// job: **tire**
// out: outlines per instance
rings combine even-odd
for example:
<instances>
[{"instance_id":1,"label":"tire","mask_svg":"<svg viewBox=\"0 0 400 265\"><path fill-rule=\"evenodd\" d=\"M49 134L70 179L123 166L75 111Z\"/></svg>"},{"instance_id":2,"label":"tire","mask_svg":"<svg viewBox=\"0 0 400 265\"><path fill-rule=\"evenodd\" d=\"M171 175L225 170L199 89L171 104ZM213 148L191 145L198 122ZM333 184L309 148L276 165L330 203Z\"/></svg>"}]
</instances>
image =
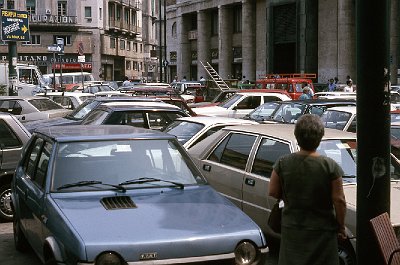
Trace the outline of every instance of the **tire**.
<instances>
[{"instance_id":1,"label":"tire","mask_svg":"<svg viewBox=\"0 0 400 265\"><path fill-rule=\"evenodd\" d=\"M9 184L5 184L0 187L0 220L6 221L8 222L13 220L13 212L11 204L11 185Z\"/></svg>"},{"instance_id":2,"label":"tire","mask_svg":"<svg viewBox=\"0 0 400 265\"><path fill-rule=\"evenodd\" d=\"M25 236L22 231L21 227L20 226L19 220L16 220L16 218L14 218L13 223L13 224L14 244L17 251L24 252L29 248L29 244Z\"/></svg>"},{"instance_id":3,"label":"tire","mask_svg":"<svg viewBox=\"0 0 400 265\"><path fill-rule=\"evenodd\" d=\"M340 265L356 265L356 257L355 252L350 242L348 240L343 242L338 242L338 246L339 262Z\"/></svg>"}]
</instances>

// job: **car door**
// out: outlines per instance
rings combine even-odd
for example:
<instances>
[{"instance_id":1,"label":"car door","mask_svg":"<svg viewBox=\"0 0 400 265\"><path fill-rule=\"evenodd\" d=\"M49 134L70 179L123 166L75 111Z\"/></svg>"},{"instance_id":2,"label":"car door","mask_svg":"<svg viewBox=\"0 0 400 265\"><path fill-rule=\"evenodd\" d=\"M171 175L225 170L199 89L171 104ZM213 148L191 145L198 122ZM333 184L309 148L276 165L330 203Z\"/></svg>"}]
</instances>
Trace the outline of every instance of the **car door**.
<instances>
[{"instance_id":1,"label":"car door","mask_svg":"<svg viewBox=\"0 0 400 265\"><path fill-rule=\"evenodd\" d=\"M42 249L43 235L43 227L47 220L44 210L45 188L49 160L52 148L52 144L40 138L36 138L32 143L31 147L27 155L23 165L24 177L18 180L17 187L20 209L20 215L21 223L25 229L27 237L35 251L41 253Z\"/></svg>"},{"instance_id":2,"label":"car door","mask_svg":"<svg viewBox=\"0 0 400 265\"><path fill-rule=\"evenodd\" d=\"M242 189L245 172L251 151L258 137L254 135L236 132L227 135L224 140L218 143L208 157L201 162L199 167L211 186L229 199L241 209L242 209Z\"/></svg>"},{"instance_id":3,"label":"car door","mask_svg":"<svg viewBox=\"0 0 400 265\"><path fill-rule=\"evenodd\" d=\"M4 120L0 119L0 147L1 151L0 156L0 173L9 170L14 170L19 160L19 159L23 144L20 139L17 135L8 124Z\"/></svg>"},{"instance_id":4,"label":"car door","mask_svg":"<svg viewBox=\"0 0 400 265\"><path fill-rule=\"evenodd\" d=\"M268 196L269 182L274 163L282 156L291 153L292 151L289 143L278 140L268 137L264 137L260 139L257 147L250 156L254 158L251 162L251 167L245 175L243 186L243 211L248 215L261 227L263 231L267 231L267 222L269 214L276 200L275 198Z\"/></svg>"}]
</instances>

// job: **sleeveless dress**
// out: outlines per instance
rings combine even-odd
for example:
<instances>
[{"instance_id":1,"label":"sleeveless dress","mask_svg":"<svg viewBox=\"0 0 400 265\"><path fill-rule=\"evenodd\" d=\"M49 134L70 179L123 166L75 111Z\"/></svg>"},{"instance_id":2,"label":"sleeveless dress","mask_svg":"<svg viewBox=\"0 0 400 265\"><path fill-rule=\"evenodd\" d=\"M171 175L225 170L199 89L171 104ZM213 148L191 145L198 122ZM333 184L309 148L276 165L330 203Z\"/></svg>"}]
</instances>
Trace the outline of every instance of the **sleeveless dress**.
<instances>
[{"instance_id":1,"label":"sleeveless dress","mask_svg":"<svg viewBox=\"0 0 400 265\"><path fill-rule=\"evenodd\" d=\"M332 159L324 156L311 156L294 153L282 157L275 163L274 168L281 180L285 205L282 215L282 223L281 240L279 258L279 265L314 265L318 264L325 265L339 265L337 238L338 227L335 216L331 196L331 181L343 175L343 171L339 165Z\"/></svg>"}]
</instances>

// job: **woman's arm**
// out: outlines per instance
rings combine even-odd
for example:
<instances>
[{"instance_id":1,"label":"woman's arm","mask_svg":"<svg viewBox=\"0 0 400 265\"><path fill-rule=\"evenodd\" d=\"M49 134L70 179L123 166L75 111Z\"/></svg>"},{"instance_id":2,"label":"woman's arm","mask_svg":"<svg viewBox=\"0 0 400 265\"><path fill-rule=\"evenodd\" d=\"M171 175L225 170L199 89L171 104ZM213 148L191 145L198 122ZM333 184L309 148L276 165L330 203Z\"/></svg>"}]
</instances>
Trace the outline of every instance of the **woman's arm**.
<instances>
[{"instance_id":1,"label":"woman's arm","mask_svg":"<svg viewBox=\"0 0 400 265\"><path fill-rule=\"evenodd\" d=\"M281 199L282 197L282 188L280 182L280 178L278 174L277 174L275 170L273 170L271 174L269 186L269 196L271 196L277 199Z\"/></svg>"},{"instance_id":2,"label":"woman's arm","mask_svg":"<svg viewBox=\"0 0 400 265\"><path fill-rule=\"evenodd\" d=\"M345 239L346 237L345 229L345 225L346 205L345 197L343 189L342 177L339 177L332 181L332 200L334 205L336 216L336 217L339 227L338 235L339 239Z\"/></svg>"}]
</instances>

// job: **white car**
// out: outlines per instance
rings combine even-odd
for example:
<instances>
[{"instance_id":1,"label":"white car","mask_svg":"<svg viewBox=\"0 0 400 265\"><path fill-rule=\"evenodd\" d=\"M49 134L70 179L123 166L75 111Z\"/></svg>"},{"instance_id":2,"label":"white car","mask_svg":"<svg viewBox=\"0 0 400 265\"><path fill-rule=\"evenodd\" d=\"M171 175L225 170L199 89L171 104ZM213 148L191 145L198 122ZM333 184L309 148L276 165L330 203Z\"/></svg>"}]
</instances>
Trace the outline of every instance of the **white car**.
<instances>
[{"instance_id":1,"label":"white car","mask_svg":"<svg viewBox=\"0 0 400 265\"><path fill-rule=\"evenodd\" d=\"M193 109L198 115L211 116L229 117L236 118L241 118L243 117L257 107L267 102L276 101L288 101L292 99L286 94L275 92L237 92L231 97L216 106L198 107Z\"/></svg>"},{"instance_id":2,"label":"white car","mask_svg":"<svg viewBox=\"0 0 400 265\"><path fill-rule=\"evenodd\" d=\"M191 148L191 147L214 133L227 126L237 125L252 124L258 124L258 122L248 120L232 118L220 117L196 116L194 117L187 117L179 118L166 127L163 131L176 136L178 141L187 149Z\"/></svg>"},{"instance_id":3,"label":"white car","mask_svg":"<svg viewBox=\"0 0 400 265\"><path fill-rule=\"evenodd\" d=\"M314 94L314 98L323 99L356 99L356 92L347 92L337 91L333 91L331 92L318 92Z\"/></svg>"},{"instance_id":4,"label":"white car","mask_svg":"<svg viewBox=\"0 0 400 265\"><path fill-rule=\"evenodd\" d=\"M44 93L39 93L35 95L40 96L51 98L50 99L64 107L64 108L73 110L83 103L86 99L95 98L94 94L88 93L87 93L65 92L48 92Z\"/></svg>"}]
</instances>

